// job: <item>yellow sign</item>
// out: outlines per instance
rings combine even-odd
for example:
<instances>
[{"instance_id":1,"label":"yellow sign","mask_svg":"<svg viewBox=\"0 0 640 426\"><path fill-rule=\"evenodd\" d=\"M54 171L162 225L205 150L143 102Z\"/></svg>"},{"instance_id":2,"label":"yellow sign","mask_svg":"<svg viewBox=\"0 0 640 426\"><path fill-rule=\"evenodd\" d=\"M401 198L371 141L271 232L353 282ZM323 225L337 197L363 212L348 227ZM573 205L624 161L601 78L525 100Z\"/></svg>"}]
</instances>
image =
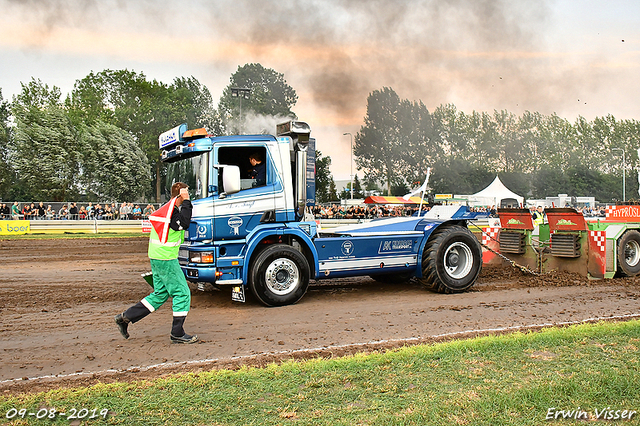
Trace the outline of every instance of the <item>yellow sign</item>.
<instances>
[{"instance_id":1,"label":"yellow sign","mask_svg":"<svg viewBox=\"0 0 640 426\"><path fill-rule=\"evenodd\" d=\"M25 234L30 232L30 221L20 220L0 220L0 235L20 235Z\"/></svg>"},{"instance_id":2,"label":"yellow sign","mask_svg":"<svg viewBox=\"0 0 640 426\"><path fill-rule=\"evenodd\" d=\"M453 194L435 194L435 198L436 200L441 199L451 199L453 198Z\"/></svg>"}]
</instances>

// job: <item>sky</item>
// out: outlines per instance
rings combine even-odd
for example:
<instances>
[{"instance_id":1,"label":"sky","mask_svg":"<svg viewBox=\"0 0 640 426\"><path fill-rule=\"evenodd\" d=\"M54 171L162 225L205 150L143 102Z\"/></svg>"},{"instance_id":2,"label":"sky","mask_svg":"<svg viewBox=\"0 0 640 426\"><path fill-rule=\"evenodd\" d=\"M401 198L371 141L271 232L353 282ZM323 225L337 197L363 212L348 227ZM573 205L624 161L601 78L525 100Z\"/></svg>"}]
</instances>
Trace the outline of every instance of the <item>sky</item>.
<instances>
[{"instance_id":1,"label":"sky","mask_svg":"<svg viewBox=\"0 0 640 426\"><path fill-rule=\"evenodd\" d=\"M300 98L293 108L299 119L308 122L322 154L332 158L331 172L336 180L349 180L352 173L362 177L351 157L351 139L363 126L368 94L390 86L403 99L423 102L431 112L441 104L453 104L462 112L506 110L520 116L525 110L558 115L573 122L579 115L589 120L611 114L617 119L640 119L640 2L621 0L175 0L0 0L0 89L5 100L10 100L31 77L61 89L64 98L73 88L74 83L93 71L129 69L170 85L174 78L193 76L208 88L216 101L239 66L255 62L283 74Z\"/></svg>"}]
</instances>

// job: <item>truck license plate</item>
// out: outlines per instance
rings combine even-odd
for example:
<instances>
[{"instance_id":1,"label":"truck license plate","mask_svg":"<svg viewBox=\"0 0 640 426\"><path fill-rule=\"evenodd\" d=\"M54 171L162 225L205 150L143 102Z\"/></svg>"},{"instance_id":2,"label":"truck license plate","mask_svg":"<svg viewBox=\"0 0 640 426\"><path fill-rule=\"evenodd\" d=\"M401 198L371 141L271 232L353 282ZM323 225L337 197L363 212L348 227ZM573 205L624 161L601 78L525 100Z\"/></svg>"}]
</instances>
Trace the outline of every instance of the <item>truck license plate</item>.
<instances>
[{"instance_id":1,"label":"truck license plate","mask_svg":"<svg viewBox=\"0 0 640 426\"><path fill-rule=\"evenodd\" d=\"M245 302L245 299L244 286L240 285L242 286L236 286L232 287L232 301L241 302Z\"/></svg>"}]
</instances>

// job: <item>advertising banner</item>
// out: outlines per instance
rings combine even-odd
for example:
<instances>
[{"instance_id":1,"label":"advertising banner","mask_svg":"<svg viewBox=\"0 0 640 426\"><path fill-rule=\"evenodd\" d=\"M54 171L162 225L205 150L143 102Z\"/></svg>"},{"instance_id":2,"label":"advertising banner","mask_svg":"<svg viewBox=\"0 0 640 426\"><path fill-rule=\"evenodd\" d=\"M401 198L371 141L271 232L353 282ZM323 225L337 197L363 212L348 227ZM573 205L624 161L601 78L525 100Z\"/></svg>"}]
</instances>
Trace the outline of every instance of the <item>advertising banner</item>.
<instances>
[{"instance_id":1,"label":"advertising banner","mask_svg":"<svg viewBox=\"0 0 640 426\"><path fill-rule=\"evenodd\" d=\"M21 235L26 234L30 232L30 221L20 220L0 220L0 235Z\"/></svg>"}]
</instances>

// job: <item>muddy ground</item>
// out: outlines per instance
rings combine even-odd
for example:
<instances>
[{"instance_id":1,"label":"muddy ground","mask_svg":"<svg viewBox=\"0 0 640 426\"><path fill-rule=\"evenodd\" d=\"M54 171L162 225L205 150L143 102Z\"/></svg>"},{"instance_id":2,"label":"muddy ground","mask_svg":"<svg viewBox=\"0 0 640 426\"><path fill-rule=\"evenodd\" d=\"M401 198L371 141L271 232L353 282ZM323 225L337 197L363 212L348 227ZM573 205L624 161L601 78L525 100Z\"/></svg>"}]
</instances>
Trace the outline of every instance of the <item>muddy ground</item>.
<instances>
[{"instance_id":1,"label":"muddy ground","mask_svg":"<svg viewBox=\"0 0 640 426\"><path fill-rule=\"evenodd\" d=\"M243 304L232 302L229 290L201 292L192 286L192 308L185 325L186 332L198 334L202 341L193 345L170 344L169 337L172 315L170 303L130 328L131 338L126 340L121 337L113 321L114 316L147 295L151 288L139 275L149 270L146 238L104 238L98 239L15 240L0 242L0 390L6 394L119 380L145 379L171 373L264 364L282 359L337 356L360 351L380 350L421 342L465 337L516 328L616 316L624 319L640 314L640 279L628 278L594 281L575 275L558 273L541 277L529 276L509 267L485 267L477 284L468 293L453 295L434 294L416 284L381 284L368 278L330 280L313 283L305 297L297 305L268 309L252 299Z\"/></svg>"}]
</instances>

